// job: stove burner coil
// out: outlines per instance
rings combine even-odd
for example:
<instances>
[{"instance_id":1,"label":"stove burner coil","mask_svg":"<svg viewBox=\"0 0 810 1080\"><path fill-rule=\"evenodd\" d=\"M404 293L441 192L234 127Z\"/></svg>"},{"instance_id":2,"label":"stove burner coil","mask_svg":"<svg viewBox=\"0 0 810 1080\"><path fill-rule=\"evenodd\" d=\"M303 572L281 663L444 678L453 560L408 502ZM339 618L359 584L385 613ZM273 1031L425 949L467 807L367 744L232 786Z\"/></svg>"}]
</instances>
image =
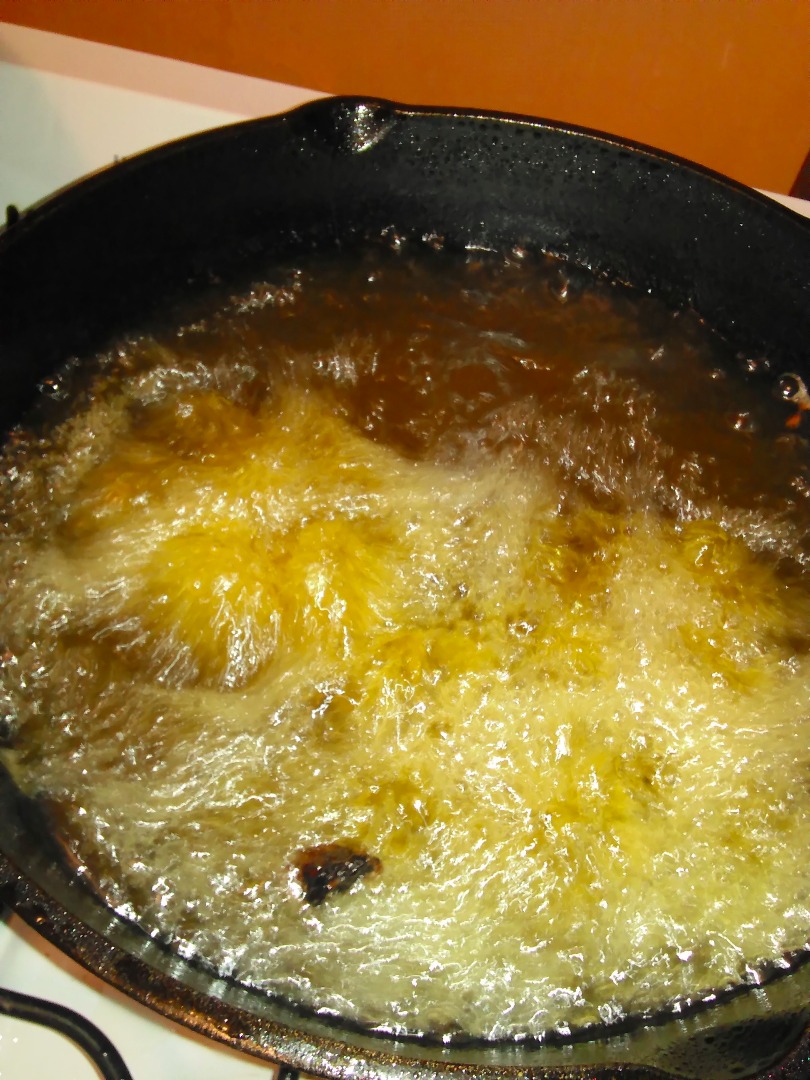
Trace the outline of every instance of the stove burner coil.
<instances>
[{"instance_id":1,"label":"stove burner coil","mask_svg":"<svg viewBox=\"0 0 810 1080\"><path fill-rule=\"evenodd\" d=\"M48 1027L71 1039L88 1055L105 1080L132 1080L132 1075L114 1045L98 1028L85 1018L72 1010L51 1002L14 991L0 988L0 1014Z\"/></svg>"}]
</instances>

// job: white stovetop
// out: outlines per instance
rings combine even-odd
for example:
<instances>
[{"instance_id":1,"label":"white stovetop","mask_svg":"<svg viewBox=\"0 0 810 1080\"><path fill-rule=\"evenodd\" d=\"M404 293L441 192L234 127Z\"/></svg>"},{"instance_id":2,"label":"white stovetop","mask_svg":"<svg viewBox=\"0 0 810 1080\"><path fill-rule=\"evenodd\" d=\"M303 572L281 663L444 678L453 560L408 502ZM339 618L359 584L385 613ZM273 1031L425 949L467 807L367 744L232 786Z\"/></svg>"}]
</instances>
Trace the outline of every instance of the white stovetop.
<instances>
[{"instance_id":1,"label":"white stovetop","mask_svg":"<svg viewBox=\"0 0 810 1080\"><path fill-rule=\"evenodd\" d=\"M13 203L20 210L81 176L150 147L205 129L286 110L323 95L313 90L223 72L114 47L105 46L0 22L0 210Z\"/></svg>"},{"instance_id":2,"label":"white stovetop","mask_svg":"<svg viewBox=\"0 0 810 1080\"><path fill-rule=\"evenodd\" d=\"M284 110L322 95L311 90L222 72L0 23L0 211L11 203L22 209L80 176L149 147L200 130ZM271 1080L274 1069L185 1031L118 993L49 946L15 916L0 924L0 985L56 1001L86 1015L113 1041L136 1080L259 1080ZM0 1080L59 1076L59 1080L93 1080L99 1075L83 1054L63 1037L39 1027L0 1016ZM810 203L776 195L779 200L810 217Z\"/></svg>"},{"instance_id":3,"label":"white stovetop","mask_svg":"<svg viewBox=\"0 0 810 1080\"><path fill-rule=\"evenodd\" d=\"M275 1069L185 1030L126 997L59 953L14 915L7 924L0 924L0 986L44 998L65 1005L91 1020L113 1043L136 1080L272 1080ZM98 1080L98 1073L87 1057L67 1039L51 1030L15 1019L0 1016L0 1080L44 1080L53 1076L63 1080Z\"/></svg>"}]
</instances>

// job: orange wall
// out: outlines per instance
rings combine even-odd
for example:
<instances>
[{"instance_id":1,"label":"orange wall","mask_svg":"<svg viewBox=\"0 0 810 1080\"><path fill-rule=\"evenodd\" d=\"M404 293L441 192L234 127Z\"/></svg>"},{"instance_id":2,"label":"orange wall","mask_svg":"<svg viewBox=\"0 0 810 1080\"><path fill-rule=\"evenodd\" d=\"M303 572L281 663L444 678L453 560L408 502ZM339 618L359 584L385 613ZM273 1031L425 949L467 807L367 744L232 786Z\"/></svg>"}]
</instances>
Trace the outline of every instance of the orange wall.
<instances>
[{"instance_id":1,"label":"orange wall","mask_svg":"<svg viewBox=\"0 0 810 1080\"><path fill-rule=\"evenodd\" d=\"M810 147L810 8L809 0L0 0L0 19L330 92L384 96L413 103L458 105L521 112L587 125L643 141L704 163L752 185L788 192Z\"/></svg>"}]
</instances>

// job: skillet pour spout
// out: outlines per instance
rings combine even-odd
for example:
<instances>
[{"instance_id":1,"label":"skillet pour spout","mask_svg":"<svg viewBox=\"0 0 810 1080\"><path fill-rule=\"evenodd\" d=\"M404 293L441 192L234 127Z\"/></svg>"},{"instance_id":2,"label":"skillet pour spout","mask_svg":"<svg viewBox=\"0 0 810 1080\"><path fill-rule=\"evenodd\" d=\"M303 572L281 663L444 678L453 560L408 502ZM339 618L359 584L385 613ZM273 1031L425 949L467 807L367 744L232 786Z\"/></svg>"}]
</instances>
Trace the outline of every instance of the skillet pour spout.
<instances>
[{"instance_id":1,"label":"skillet pour spout","mask_svg":"<svg viewBox=\"0 0 810 1080\"><path fill-rule=\"evenodd\" d=\"M551 254L660 298L674 309L693 309L744 357L768 357L773 373L791 372L810 386L810 223L753 191L686 161L606 135L543 120L351 98L321 100L287 114L230 126L169 144L99 172L12 219L0 236L0 356L4 386L1 423L8 433L53 392L50 375L112 346L121 338L194 315L211 298L252 281L268 265L309 253L345 251L391 228L411 237L440 236L447 251L525 249ZM71 865L42 808L20 792L11 774L0 767L0 898L61 951L133 998L188 1027L260 1058L330 1078L538 1077L690 1077L708 1080L753 1076L800 1080L810 1059L810 966L804 953L742 985L592 1029L554 1032L534 1041L488 1042L451 1037L433 1040L372 1033L267 996L183 958L110 909L88 879Z\"/></svg>"}]
</instances>

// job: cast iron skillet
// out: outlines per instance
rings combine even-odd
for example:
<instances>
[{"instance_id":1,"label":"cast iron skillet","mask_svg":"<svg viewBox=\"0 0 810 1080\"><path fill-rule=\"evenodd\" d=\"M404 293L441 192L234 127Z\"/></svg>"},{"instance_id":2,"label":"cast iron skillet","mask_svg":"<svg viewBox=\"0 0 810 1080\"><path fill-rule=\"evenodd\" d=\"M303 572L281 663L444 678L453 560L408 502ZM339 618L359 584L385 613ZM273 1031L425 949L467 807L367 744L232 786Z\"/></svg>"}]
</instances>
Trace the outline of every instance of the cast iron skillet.
<instances>
[{"instance_id":1,"label":"cast iron skillet","mask_svg":"<svg viewBox=\"0 0 810 1080\"><path fill-rule=\"evenodd\" d=\"M21 215L12 214L0 240L0 369L3 379L2 430L7 432L52 385L45 377L70 359L104 349L120 334L161 323L167 312L188 310L225 285L245 284L271 261L314 249L347 248L390 227L410 236L440 234L450 249L471 246L541 248L658 295L675 307L693 307L752 362L767 355L770 368L751 363L752 375L771 394L779 372L810 378L810 223L746 188L682 160L589 131L523 118L401 106L377 101L330 98L282 116L240 124L173 143L100 172ZM370 1036L288 1008L185 962L112 913L71 873L37 808L0 772L0 902L4 901L59 948L120 989L175 1020L255 1055L330 1077L547 1077L616 1075L601 1064L635 1060L619 1030L579 1032L579 1046L505 1045L431 1045ZM731 1048L749 1039L753 1057L725 1075L740 1075L772 1063L766 1053L802 1040L775 1075L799 1079L810 1052L807 985L798 958L790 958L785 984L803 985L780 1018L752 1020L716 1034L683 1029L684 1044L708 1055L717 1038ZM636 1015L624 1028L661 1027L663 1045L672 1046L672 1014ZM684 1072L677 1049L662 1052L658 1063ZM622 1077L666 1075L647 1068L624 1066ZM686 1004L680 1015L706 1009L715 999Z\"/></svg>"}]
</instances>

